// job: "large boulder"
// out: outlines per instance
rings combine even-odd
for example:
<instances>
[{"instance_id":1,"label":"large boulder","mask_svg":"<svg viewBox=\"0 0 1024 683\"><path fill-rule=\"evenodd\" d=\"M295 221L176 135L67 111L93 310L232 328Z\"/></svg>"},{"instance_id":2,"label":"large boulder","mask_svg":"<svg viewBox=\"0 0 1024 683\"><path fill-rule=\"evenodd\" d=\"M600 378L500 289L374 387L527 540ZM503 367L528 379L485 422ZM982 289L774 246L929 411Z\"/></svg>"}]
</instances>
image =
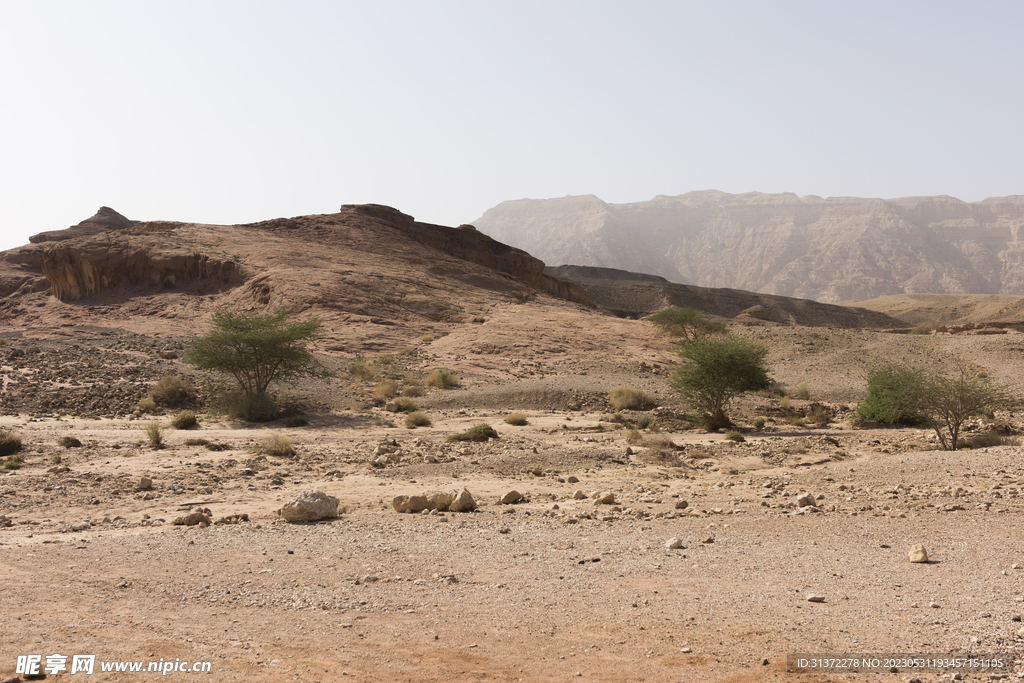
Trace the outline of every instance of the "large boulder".
<instances>
[{"instance_id":1,"label":"large boulder","mask_svg":"<svg viewBox=\"0 0 1024 683\"><path fill-rule=\"evenodd\" d=\"M477 509L477 504L468 490L464 487L461 491L454 494L454 498L448 509L452 512L470 512Z\"/></svg>"},{"instance_id":2,"label":"large boulder","mask_svg":"<svg viewBox=\"0 0 1024 683\"><path fill-rule=\"evenodd\" d=\"M281 508L278 512L286 521L294 523L312 521L337 517L338 499L321 491L314 490L301 492Z\"/></svg>"},{"instance_id":3,"label":"large boulder","mask_svg":"<svg viewBox=\"0 0 1024 683\"><path fill-rule=\"evenodd\" d=\"M454 493L433 490L425 493L427 500L427 509L442 511L448 511L451 504L455 497Z\"/></svg>"},{"instance_id":4,"label":"large boulder","mask_svg":"<svg viewBox=\"0 0 1024 683\"><path fill-rule=\"evenodd\" d=\"M400 513L418 513L429 508L429 501L426 495L399 495L394 498L392 503L395 510Z\"/></svg>"}]
</instances>

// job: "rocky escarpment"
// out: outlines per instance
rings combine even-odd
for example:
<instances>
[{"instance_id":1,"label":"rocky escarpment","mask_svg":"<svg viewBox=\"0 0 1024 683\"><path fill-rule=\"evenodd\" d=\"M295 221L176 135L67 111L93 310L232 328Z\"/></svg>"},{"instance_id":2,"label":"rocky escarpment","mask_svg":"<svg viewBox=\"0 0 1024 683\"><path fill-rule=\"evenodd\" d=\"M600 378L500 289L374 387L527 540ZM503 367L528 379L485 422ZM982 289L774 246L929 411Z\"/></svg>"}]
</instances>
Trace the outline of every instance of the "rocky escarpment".
<instances>
[{"instance_id":1,"label":"rocky escarpment","mask_svg":"<svg viewBox=\"0 0 1024 683\"><path fill-rule=\"evenodd\" d=\"M112 231L126 230L132 227L135 223L112 209L104 206L99 209L95 215L67 229L43 232L30 237L29 241L34 244L48 242L54 242Z\"/></svg>"},{"instance_id":2,"label":"rocky escarpment","mask_svg":"<svg viewBox=\"0 0 1024 683\"><path fill-rule=\"evenodd\" d=\"M492 208L474 223L482 232L526 250L548 263L606 267L655 274L674 282L803 298L827 302L869 299L899 293L1024 294L1024 196L1015 196L968 203L949 197L916 197L891 200L750 193L735 195L707 190L630 204L608 204L593 196L509 201Z\"/></svg>"},{"instance_id":3,"label":"rocky escarpment","mask_svg":"<svg viewBox=\"0 0 1024 683\"><path fill-rule=\"evenodd\" d=\"M131 230L114 235L102 233L56 242L45 247L41 259L41 271L50 284L53 296L64 302L77 301L117 287L139 285L152 289L176 288L189 283L201 283L205 290L240 283L243 277L238 261L225 254L202 253L185 246L176 246L173 240L164 239L158 234L144 234L146 224L141 224Z\"/></svg>"}]
</instances>

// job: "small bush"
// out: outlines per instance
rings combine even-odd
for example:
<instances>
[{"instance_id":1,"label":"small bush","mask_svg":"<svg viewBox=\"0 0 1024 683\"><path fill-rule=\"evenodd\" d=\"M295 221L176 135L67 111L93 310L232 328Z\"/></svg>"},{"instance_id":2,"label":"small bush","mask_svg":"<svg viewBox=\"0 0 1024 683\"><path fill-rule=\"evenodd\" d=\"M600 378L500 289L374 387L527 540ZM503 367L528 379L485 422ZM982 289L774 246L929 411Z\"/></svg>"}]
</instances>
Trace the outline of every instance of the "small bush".
<instances>
[{"instance_id":1,"label":"small bush","mask_svg":"<svg viewBox=\"0 0 1024 683\"><path fill-rule=\"evenodd\" d=\"M12 432L8 430L0 430L0 456L8 456L17 453L22 449L23 445L21 438L16 435Z\"/></svg>"},{"instance_id":2,"label":"small bush","mask_svg":"<svg viewBox=\"0 0 1024 683\"><path fill-rule=\"evenodd\" d=\"M643 442L643 437L639 430L633 429L627 432L626 439L627 443L631 445L638 445Z\"/></svg>"},{"instance_id":3,"label":"small bush","mask_svg":"<svg viewBox=\"0 0 1024 683\"><path fill-rule=\"evenodd\" d=\"M170 375L162 378L153 386L149 390L148 395L158 405L168 407L175 407L195 401L195 392L191 386L180 377L175 375Z\"/></svg>"},{"instance_id":4,"label":"small bush","mask_svg":"<svg viewBox=\"0 0 1024 683\"><path fill-rule=\"evenodd\" d=\"M789 397L784 395L781 399L779 405L782 410L789 410L791 407L791 402Z\"/></svg>"},{"instance_id":5,"label":"small bush","mask_svg":"<svg viewBox=\"0 0 1024 683\"><path fill-rule=\"evenodd\" d=\"M155 401L151 397L147 396L139 400L137 406L140 411L144 413L152 413L156 411L157 405Z\"/></svg>"},{"instance_id":6,"label":"small bush","mask_svg":"<svg viewBox=\"0 0 1024 683\"><path fill-rule=\"evenodd\" d=\"M81 442L78 438L71 436L64 436L58 440L58 445L64 448L77 448L82 446Z\"/></svg>"},{"instance_id":7,"label":"small bush","mask_svg":"<svg viewBox=\"0 0 1024 683\"><path fill-rule=\"evenodd\" d=\"M726 432L724 439L732 441L739 443L742 443L746 441L745 437L739 432L734 430Z\"/></svg>"},{"instance_id":8,"label":"small bush","mask_svg":"<svg viewBox=\"0 0 1024 683\"><path fill-rule=\"evenodd\" d=\"M189 446L208 446L211 442L206 439L200 438L190 438L183 441L184 445Z\"/></svg>"},{"instance_id":9,"label":"small bush","mask_svg":"<svg viewBox=\"0 0 1024 683\"><path fill-rule=\"evenodd\" d=\"M20 468L25 460L21 454L16 454L0 460L0 467L7 470L15 470Z\"/></svg>"},{"instance_id":10,"label":"small bush","mask_svg":"<svg viewBox=\"0 0 1024 683\"><path fill-rule=\"evenodd\" d=\"M263 443L263 449L268 455L280 457L291 457L295 455L296 451L291 440L286 437L275 434L267 438Z\"/></svg>"},{"instance_id":11,"label":"small bush","mask_svg":"<svg viewBox=\"0 0 1024 683\"><path fill-rule=\"evenodd\" d=\"M444 368L440 368L433 371L426 379L426 385L441 389L448 389L456 387L460 385L459 377L452 371Z\"/></svg>"},{"instance_id":12,"label":"small bush","mask_svg":"<svg viewBox=\"0 0 1024 683\"><path fill-rule=\"evenodd\" d=\"M385 401L397 395L398 391L398 386L396 382L388 380L377 384L373 393L373 398L381 401Z\"/></svg>"},{"instance_id":13,"label":"small bush","mask_svg":"<svg viewBox=\"0 0 1024 683\"><path fill-rule=\"evenodd\" d=\"M484 442L492 438L499 439L498 433L489 425L485 424L478 424L459 434L449 435L445 440L451 442L465 441Z\"/></svg>"},{"instance_id":14,"label":"small bush","mask_svg":"<svg viewBox=\"0 0 1024 683\"><path fill-rule=\"evenodd\" d=\"M434 341L436 339L431 335L426 335L422 337L421 336L420 342L424 344L428 344Z\"/></svg>"},{"instance_id":15,"label":"small bush","mask_svg":"<svg viewBox=\"0 0 1024 683\"><path fill-rule=\"evenodd\" d=\"M528 424L528 417L526 413L521 411L517 411L512 413L511 413L504 418L504 422L510 425L517 426L523 426Z\"/></svg>"},{"instance_id":16,"label":"small bush","mask_svg":"<svg viewBox=\"0 0 1024 683\"><path fill-rule=\"evenodd\" d=\"M807 385L801 385L797 387L794 393L794 397L800 400L810 400L811 396L810 390Z\"/></svg>"},{"instance_id":17,"label":"small bush","mask_svg":"<svg viewBox=\"0 0 1024 683\"><path fill-rule=\"evenodd\" d=\"M415 348L407 347L399 351L399 356L414 356L418 354L418 352Z\"/></svg>"},{"instance_id":18,"label":"small bush","mask_svg":"<svg viewBox=\"0 0 1024 683\"><path fill-rule=\"evenodd\" d=\"M231 449L231 445L225 444L212 442L206 444L205 447L208 450L214 452L226 451Z\"/></svg>"},{"instance_id":19,"label":"small bush","mask_svg":"<svg viewBox=\"0 0 1024 683\"><path fill-rule=\"evenodd\" d=\"M623 414L619 412L617 412L612 415L612 421L619 423L625 422L625 418Z\"/></svg>"},{"instance_id":20,"label":"small bush","mask_svg":"<svg viewBox=\"0 0 1024 683\"><path fill-rule=\"evenodd\" d=\"M285 427L292 428L296 428L306 426L310 423L306 418L299 416L293 416L285 419L283 423Z\"/></svg>"},{"instance_id":21,"label":"small bush","mask_svg":"<svg viewBox=\"0 0 1024 683\"><path fill-rule=\"evenodd\" d=\"M1018 437L1002 434L992 431L988 431L973 435L966 439L961 439L960 442L965 447L974 449L998 446L1019 446L1022 440Z\"/></svg>"},{"instance_id":22,"label":"small bush","mask_svg":"<svg viewBox=\"0 0 1024 683\"><path fill-rule=\"evenodd\" d=\"M932 334L935 330L934 326L930 324L921 324L912 328L909 332L909 334L914 335L928 335Z\"/></svg>"},{"instance_id":23,"label":"small bush","mask_svg":"<svg viewBox=\"0 0 1024 683\"><path fill-rule=\"evenodd\" d=\"M422 386L418 385L411 385L404 388L401 395L412 398L420 397L424 395L425 391Z\"/></svg>"},{"instance_id":24,"label":"small bush","mask_svg":"<svg viewBox=\"0 0 1024 683\"><path fill-rule=\"evenodd\" d=\"M418 410L418 405L415 400L409 397L402 396L394 399L393 403L397 410L397 412L410 413Z\"/></svg>"},{"instance_id":25,"label":"small bush","mask_svg":"<svg viewBox=\"0 0 1024 683\"><path fill-rule=\"evenodd\" d=\"M819 425L826 425L831 421L831 416L827 408L821 404L815 403L810 406L809 421Z\"/></svg>"},{"instance_id":26,"label":"small bush","mask_svg":"<svg viewBox=\"0 0 1024 683\"><path fill-rule=\"evenodd\" d=\"M267 393L244 394L238 391L230 391L222 394L218 400L219 408L232 419L241 420L249 422L269 422L279 417L279 409L273 398Z\"/></svg>"},{"instance_id":27,"label":"small bush","mask_svg":"<svg viewBox=\"0 0 1024 683\"><path fill-rule=\"evenodd\" d=\"M640 415L636 421L636 425L638 429L646 429L650 427L654 424L654 418L649 415Z\"/></svg>"},{"instance_id":28,"label":"small bush","mask_svg":"<svg viewBox=\"0 0 1024 683\"><path fill-rule=\"evenodd\" d=\"M152 449L160 449L164 447L163 434L163 430L160 424L154 421L147 424L144 429Z\"/></svg>"},{"instance_id":29,"label":"small bush","mask_svg":"<svg viewBox=\"0 0 1024 683\"><path fill-rule=\"evenodd\" d=\"M407 414L404 420L405 427L411 429L418 427L427 427L432 424L431 420L425 412L419 411L415 411Z\"/></svg>"},{"instance_id":30,"label":"small bush","mask_svg":"<svg viewBox=\"0 0 1024 683\"><path fill-rule=\"evenodd\" d=\"M806 427L806 422L805 418L801 417L794 417L789 420L789 425L797 427Z\"/></svg>"},{"instance_id":31,"label":"small bush","mask_svg":"<svg viewBox=\"0 0 1024 683\"><path fill-rule=\"evenodd\" d=\"M626 409L635 410L648 410L654 406L654 401L648 394L636 388L624 386L620 386L613 389L608 396L609 403L614 410L618 411Z\"/></svg>"},{"instance_id":32,"label":"small bush","mask_svg":"<svg viewBox=\"0 0 1024 683\"><path fill-rule=\"evenodd\" d=\"M866 376L868 396L856 409L857 415L863 419L876 421L882 424L919 424L926 420L919 406L920 389L925 379L923 371L897 366L870 369Z\"/></svg>"},{"instance_id":33,"label":"small bush","mask_svg":"<svg viewBox=\"0 0 1024 683\"><path fill-rule=\"evenodd\" d=\"M481 316L478 316L474 318L472 322L475 324L482 324L486 322L485 318Z\"/></svg>"},{"instance_id":34,"label":"small bush","mask_svg":"<svg viewBox=\"0 0 1024 683\"><path fill-rule=\"evenodd\" d=\"M374 423L375 426L381 427L394 428L396 424L392 420L386 419L377 419Z\"/></svg>"},{"instance_id":35,"label":"small bush","mask_svg":"<svg viewBox=\"0 0 1024 683\"><path fill-rule=\"evenodd\" d=\"M754 420L752 424L757 431L761 431L764 429L766 422L766 418L760 417Z\"/></svg>"},{"instance_id":36,"label":"small bush","mask_svg":"<svg viewBox=\"0 0 1024 683\"><path fill-rule=\"evenodd\" d=\"M189 410L185 410L177 413L171 420L171 426L176 429L180 430L189 428L197 425L198 423L195 412Z\"/></svg>"},{"instance_id":37,"label":"small bush","mask_svg":"<svg viewBox=\"0 0 1024 683\"><path fill-rule=\"evenodd\" d=\"M349 374L360 381L365 381L371 379L375 374L373 369L366 363L357 361L349 364L348 369Z\"/></svg>"}]
</instances>

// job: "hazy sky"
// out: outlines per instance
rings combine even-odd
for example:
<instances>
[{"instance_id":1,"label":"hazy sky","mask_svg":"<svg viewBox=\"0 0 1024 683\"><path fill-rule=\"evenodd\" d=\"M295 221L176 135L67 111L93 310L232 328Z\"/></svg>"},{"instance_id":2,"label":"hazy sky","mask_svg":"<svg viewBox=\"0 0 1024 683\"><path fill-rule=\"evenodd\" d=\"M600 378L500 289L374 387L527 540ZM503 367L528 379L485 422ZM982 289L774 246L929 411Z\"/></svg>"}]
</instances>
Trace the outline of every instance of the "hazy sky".
<instances>
[{"instance_id":1,"label":"hazy sky","mask_svg":"<svg viewBox=\"0 0 1024 683\"><path fill-rule=\"evenodd\" d=\"M28 235L77 223L105 204L132 218L231 223L336 211L341 203L384 202L429 223L467 223L502 200L590 193L615 203L704 189L882 197L949 194L968 201L1024 192L1024 39L1024 2L769 2L439 1L103 1L0 0L0 249L26 244Z\"/></svg>"}]
</instances>

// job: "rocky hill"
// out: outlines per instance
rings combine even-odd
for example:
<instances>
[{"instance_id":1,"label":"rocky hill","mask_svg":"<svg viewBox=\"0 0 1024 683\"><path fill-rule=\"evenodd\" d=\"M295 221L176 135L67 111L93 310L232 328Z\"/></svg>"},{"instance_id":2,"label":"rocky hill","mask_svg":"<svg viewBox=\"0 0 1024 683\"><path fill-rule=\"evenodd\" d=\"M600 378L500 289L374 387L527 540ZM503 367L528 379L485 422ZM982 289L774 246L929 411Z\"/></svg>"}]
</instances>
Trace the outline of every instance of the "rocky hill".
<instances>
[{"instance_id":1,"label":"rocky hill","mask_svg":"<svg viewBox=\"0 0 1024 683\"><path fill-rule=\"evenodd\" d=\"M545 275L543 262L518 249L500 243L468 226L453 228L421 223L393 208L377 205L345 205L335 214L282 218L247 225L221 226L160 221L134 222L105 206L93 217L71 228L32 236L30 244L0 254L0 329L67 329L101 324L143 334L174 336L193 332L217 306L228 305L237 310L261 310L274 306L317 315L335 335L335 350L365 351L407 343L450 322L469 321L495 303L520 302L543 296L590 307L590 295L582 288Z\"/></svg>"},{"instance_id":2,"label":"rocky hill","mask_svg":"<svg viewBox=\"0 0 1024 683\"><path fill-rule=\"evenodd\" d=\"M581 266L546 267L545 272L561 280L577 284L589 291L595 305L618 316L639 318L669 307L689 307L725 321L751 324L788 325L858 329L900 328L908 325L905 321L882 312L854 306L842 306L801 299L722 288L707 288L670 282L662 277L613 269Z\"/></svg>"},{"instance_id":3,"label":"rocky hill","mask_svg":"<svg viewBox=\"0 0 1024 683\"><path fill-rule=\"evenodd\" d=\"M568 264L605 267L658 275L674 282L833 302L870 299L893 294L919 293L1024 294L1024 243L1017 238L1024 224L1024 195L967 203L948 196L903 198L891 200L750 193L736 195L715 191L704 191L628 204L609 204L592 195L543 200L525 199L505 202L487 211L473 225L498 240L522 248L551 265Z\"/></svg>"}]
</instances>

